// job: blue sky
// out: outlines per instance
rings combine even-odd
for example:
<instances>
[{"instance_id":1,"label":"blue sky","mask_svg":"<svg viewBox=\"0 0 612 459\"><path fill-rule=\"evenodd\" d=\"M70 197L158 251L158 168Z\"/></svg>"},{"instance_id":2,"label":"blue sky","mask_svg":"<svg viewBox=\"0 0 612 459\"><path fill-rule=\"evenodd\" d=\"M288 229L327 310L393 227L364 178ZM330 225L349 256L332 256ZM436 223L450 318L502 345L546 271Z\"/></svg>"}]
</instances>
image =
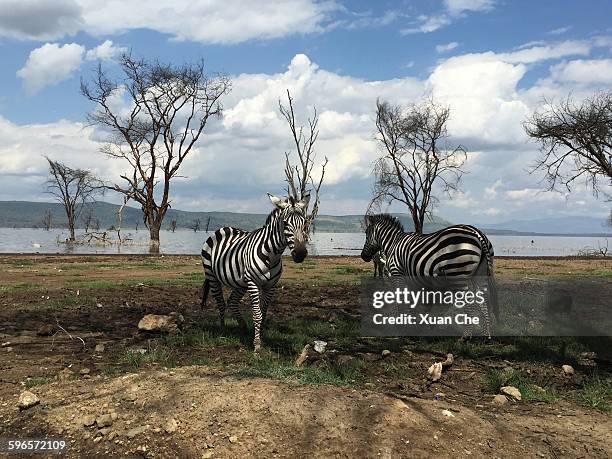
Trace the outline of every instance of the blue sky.
<instances>
[{"instance_id":1,"label":"blue sky","mask_svg":"<svg viewBox=\"0 0 612 459\"><path fill-rule=\"evenodd\" d=\"M173 189L177 209L260 211L266 210L265 192L282 192L282 154L291 144L277 112L277 99L290 87L304 115L315 105L322 115L319 153L330 158L330 178L321 208L327 213L358 213L366 209L371 183L371 165L377 154L373 138L373 108L377 96L406 105L430 93L451 107L450 140L462 143L471 152L462 192L452 200L443 199L437 212L449 219L478 222L560 215L606 216L608 206L578 185L572 194L541 193L540 177L524 173L538 150L523 135L520 122L546 98L559 99L571 93L578 99L612 86L612 58L611 2L601 1L582 2L465 0L427 1L344 1L289 0L285 2L209 1L139 2L76 0L0 0L0 135L0 179L9 185L0 191L0 199L46 199L41 186L45 173L43 153L92 170L111 180L125 167L101 156L95 130L84 125L85 114L92 108L78 92L80 78L86 78L99 60L112 71L114 55L126 49L139 56L179 63L203 58L211 71L223 71L234 78L234 89L224 102L226 117L210 128L210 134L187 165L190 174ZM235 187L235 175L242 176L242 187Z\"/></svg>"}]
</instances>

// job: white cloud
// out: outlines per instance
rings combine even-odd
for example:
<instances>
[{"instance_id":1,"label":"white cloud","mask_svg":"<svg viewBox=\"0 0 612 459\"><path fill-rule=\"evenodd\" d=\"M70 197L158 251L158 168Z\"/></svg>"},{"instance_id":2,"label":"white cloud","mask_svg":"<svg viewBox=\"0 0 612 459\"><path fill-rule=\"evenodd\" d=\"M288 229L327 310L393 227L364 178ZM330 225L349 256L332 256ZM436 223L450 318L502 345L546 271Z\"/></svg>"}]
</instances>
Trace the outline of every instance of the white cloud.
<instances>
[{"instance_id":1,"label":"white cloud","mask_svg":"<svg viewBox=\"0 0 612 459\"><path fill-rule=\"evenodd\" d=\"M561 27L553 29L548 32L548 34L553 35L560 35L564 34L573 28L572 27L571 25L569 26Z\"/></svg>"},{"instance_id":2,"label":"white cloud","mask_svg":"<svg viewBox=\"0 0 612 459\"><path fill-rule=\"evenodd\" d=\"M456 48L457 48L458 44L457 42L449 42L451 43L441 44L436 46L436 50L438 53L442 53L450 51Z\"/></svg>"},{"instance_id":3,"label":"white cloud","mask_svg":"<svg viewBox=\"0 0 612 459\"><path fill-rule=\"evenodd\" d=\"M35 94L44 87L54 85L68 78L80 67L85 51L84 47L75 43L66 44L61 46L55 43L47 43L33 50L30 54L24 67L18 70L17 74L23 81L26 88L30 94Z\"/></svg>"},{"instance_id":4,"label":"white cloud","mask_svg":"<svg viewBox=\"0 0 612 459\"><path fill-rule=\"evenodd\" d=\"M73 0L3 0L0 10L0 36L11 37L24 40L51 40L59 38L65 35L71 35L82 29L84 25L81 18L81 7Z\"/></svg>"},{"instance_id":5,"label":"white cloud","mask_svg":"<svg viewBox=\"0 0 612 459\"><path fill-rule=\"evenodd\" d=\"M103 42L103 43L96 47L87 51L86 56L86 60L111 60L128 51L126 47L119 47L115 46L111 40L107 40Z\"/></svg>"},{"instance_id":6,"label":"white cloud","mask_svg":"<svg viewBox=\"0 0 612 459\"><path fill-rule=\"evenodd\" d=\"M0 36L16 37L22 39L55 39L81 31L97 36L109 35L142 28L164 33L177 40L188 40L206 43L237 43L253 39L271 39L291 35L321 32L331 25L331 13L341 8L334 0L288 0L281 2L270 0L251 1L247 0L177 0L170 2L159 0L133 0L128 2L121 0L60 0L52 2L44 0L4 0L10 2L7 8L4 4L0 12ZM389 15L384 21L393 19Z\"/></svg>"},{"instance_id":7,"label":"white cloud","mask_svg":"<svg viewBox=\"0 0 612 459\"><path fill-rule=\"evenodd\" d=\"M493 9L494 5L494 0L444 0L445 6L449 13L453 15L457 15L462 13L466 11L489 11Z\"/></svg>"},{"instance_id":8,"label":"white cloud","mask_svg":"<svg viewBox=\"0 0 612 459\"><path fill-rule=\"evenodd\" d=\"M493 10L495 1L491 0L444 0L444 11L438 14L426 15L419 15L411 25L401 30L400 33L404 35L416 33L428 33L433 32L450 24L456 20L465 17L468 13L477 12L487 12Z\"/></svg>"},{"instance_id":9,"label":"white cloud","mask_svg":"<svg viewBox=\"0 0 612 459\"><path fill-rule=\"evenodd\" d=\"M502 181L501 179L497 179L491 186L484 189L485 193L485 198L488 199L493 199L497 197L497 189L502 186Z\"/></svg>"},{"instance_id":10,"label":"white cloud","mask_svg":"<svg viewBox=\"0 0 612 459\"><path fill-rule=\"evenodd\" d=\"M574 60L560 63L551 67L551 75L553 79L563 82L590 83L601 83L612 84L612 59L594 59L592 60Z\"/></svg>"}]
</instances>

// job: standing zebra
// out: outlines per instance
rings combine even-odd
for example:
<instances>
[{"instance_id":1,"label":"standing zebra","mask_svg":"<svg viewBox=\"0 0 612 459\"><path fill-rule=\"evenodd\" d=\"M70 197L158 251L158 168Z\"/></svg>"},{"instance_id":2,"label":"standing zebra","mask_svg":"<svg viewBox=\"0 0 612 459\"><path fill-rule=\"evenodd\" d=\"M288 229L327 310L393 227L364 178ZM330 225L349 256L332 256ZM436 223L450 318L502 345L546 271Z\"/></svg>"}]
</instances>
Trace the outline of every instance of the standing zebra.
<instances>
[{"instance_id":1,"label":"standing zebra","mask_svg":"<svg viewBox=\"0 0 612 459\"><path fill-rule=\"evenodd\" d=\"M386 272L392 277L406 277L417 280L424 277L442 277L469 278L480 275L486 275L488 279L488 299L482 311L484 316L486 332L490 336L490 321L487 307L490 306L495 316L499 317L496 287L493 278L493 247L487 237L478 229L469 225L454 225L430 234L407 233L399 220L388 214L366 216L366 239L361 255L363 261L370 262L375 255L381 251L386 255Z\"/></svg>"},{"instance_id":2,"label":"standing zebra","mask_svg":"<svg viewBox=\"0 0 612 459\"><path fill-rule=\"evenodd\" d=\"M222 289L224 285L232 288L228 301L229 309L239 322L242 329L246 331L246 324L239 310L239 302L248 290L252 306L252 314L254 326L254 347L257 352L261 346L261 328L273 295L273 290L282 273L282 254L288 246L294 262L301 263L307 255L306 243L307 239L306 228L307 223L305 215L311 195L307 194L303 200L297 200L291 197L284 199L268 194L275 208L269 215L263 227L250 232L230 227L220 228L204 243L201 254L205 277L203 288L202 308L206 303L210 288L218 307L221 329L225 327L225 302Z\"/></svg>"}]
</instances>

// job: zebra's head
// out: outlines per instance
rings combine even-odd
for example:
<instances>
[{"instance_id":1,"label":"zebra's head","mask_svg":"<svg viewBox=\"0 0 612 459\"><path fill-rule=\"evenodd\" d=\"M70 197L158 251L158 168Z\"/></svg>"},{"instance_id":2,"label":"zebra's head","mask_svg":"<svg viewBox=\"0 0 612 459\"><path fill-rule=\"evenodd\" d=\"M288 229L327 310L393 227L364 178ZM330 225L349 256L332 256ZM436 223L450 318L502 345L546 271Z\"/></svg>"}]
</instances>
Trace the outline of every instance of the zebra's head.
<instances>
[{"instance_id":1,"label":"zebra's head","mask_svg":"<svg viewBox=\"0 0 612 459\"><path fill-rule=\"evenodd\" d=\"M404 232L403 227L398 219L388 214L381 214L377 215L369 215L365 217L366 235L366 239L361 254L361 258L366 262L370 262L375 254L384 249L386 250L389 244L399 232Z\"/></svg>"},{"instance_id":2,"label":"zebra's head","mask_svg":"<svg viewBox=\"0 0 612 459\"><path fill-rule=\"evenodd\" d=\"M308 193L303 199L299 200L292 197L285 198L281 198L268 194L271 201L279 210L279 215L283 222L283 234L287 245L291 251L291 255L294 262L301 263L306 257L308 253L306 245L308 228L306 216L306 212L309 204L310 194Z\"/></svg>"},{"instance_id":3,"label":"zebra's head","mask_svg":"<svg viewBox=\"0 0 612 459\"><path fill-rule=\"evenodd\" d=\"M365 217L366 233L366 237L363 248L361 254L361 258L366 262L370 262L376 253L380 252L380 247L377 236L376 222L373 215L369 215Z\"/></svg>"}]
</instances>

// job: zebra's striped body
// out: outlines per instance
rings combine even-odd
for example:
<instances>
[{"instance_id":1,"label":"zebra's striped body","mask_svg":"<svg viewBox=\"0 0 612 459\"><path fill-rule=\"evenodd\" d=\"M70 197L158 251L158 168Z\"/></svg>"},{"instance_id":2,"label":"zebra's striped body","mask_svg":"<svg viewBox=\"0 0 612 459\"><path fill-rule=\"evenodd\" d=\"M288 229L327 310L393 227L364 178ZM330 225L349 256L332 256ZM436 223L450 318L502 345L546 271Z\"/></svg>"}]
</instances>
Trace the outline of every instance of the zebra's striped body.
<instances>
[{"instance_id":1,"label":"zebra's striped body","mask_svg":"<svg viewBox=\"0 0 612 459\"><path fill-rule=\"evenodd\" d=\"M472 278L476 276L488 276L488 299L487 304L482 311L485 321L486 332L490 334L488 306L492 308L497 317L497 296L493 278L493 259L494 253L492 245L486 236L478 229L469 225L456 225L428 234L406 233L398 219L386 214L367 216L366 241L361 255L363 260L369 262L375 254L381 251L386 255L386 270L391 277L405 277L415 280L432 277Z\"/></svg>"},{"instance_id":2,"label":"zebra's striped body","mask_svg":"<svg viewBox=\"0 0 612 459\"><path fill-rule=\"evenodd\" d=\"M301 263L307 254L304 230L306 225L305 210L308 205L308 196L303 201L285 200L270 196L273 203L277 206L268 217L264 226L251 232L235 228L225 227L218 230L205 242L201 253L205 277L202 307L206 304L209 288L215 298L222 328L225 321L225 300L223 296L223 285L231 288L228 306L242 327L246 330L246 324L239 311L239 303L247 290L251 299L254 328L254 346L257 351L261 344L260 334L267 310L272 300L273 290L282 273L282 254L289 246L294 262Z\"/></svg>"}]
</instances>

